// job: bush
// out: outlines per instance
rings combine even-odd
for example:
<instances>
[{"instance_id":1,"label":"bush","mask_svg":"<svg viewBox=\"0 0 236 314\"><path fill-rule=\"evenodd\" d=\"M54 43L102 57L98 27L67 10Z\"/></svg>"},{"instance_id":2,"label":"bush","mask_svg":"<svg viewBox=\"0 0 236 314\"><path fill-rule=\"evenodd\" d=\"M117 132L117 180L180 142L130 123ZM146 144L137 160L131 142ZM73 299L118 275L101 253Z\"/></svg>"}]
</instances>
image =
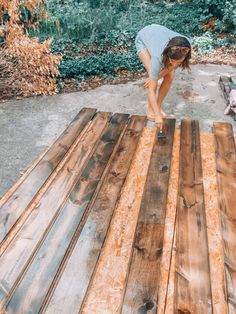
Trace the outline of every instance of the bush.
<instances>
[{"instance_id":1,"label":"bush","mask_svg":"<svg viewBox=\"0 0 236 314\"><path fill-rule=\"evenodd\" d=\"M50 51L51 42L48 40L42 43L36 38L31 38L27 36L24 26L28 22L32 27L33 19L33 12L31 16L29 12L37 8L41 0L32 0L25 3L26 12L28 12L28 17L25 15L22 16L22 8L19 3L20 2L9 1L2 2L0 6L0 24L1 22L0 34L2 41L0 59L0 66L1 70L0 77L0 94L2 98L9 96L25 95L24 96L43 94L50 94L55 93L57 89L55 77L59 74L57 67L60 62L60 57L53 55Z\"/></svg>"},{"instance_id":2,"label":"bush","mask_svg":"<svg viewBox=\"0 0 236 314\"><path fill-rule=\"evenodd\" d=\"M216 18L217 20L217 27L219 31L229 32L233 32L236 36L236 1L224 0L192 0L192 2L195 6L200 8L202 10L202 14L206 16L207 17L212 16Z\"/></svg>"},{"instance_id":3,"label":"bush","mask_svg":"<svg viewBox=\"0 0 236 314\"><path fill-rule=\"evenodd\" d=\"M75 78L79 80L92 75L114 75L118 64L129 70L139 70L142 68L135 52L134 41L136 35L139 30L146 25L153 23L162 24L184 35L194 38L193 43L198 50L199 54L209 52L216 46L226 46L230 44L230 39L221 39L217 37L217 32L228 31L232 28L231 17L233 16L228 14L232 8L232 2L224 0L192 0L187 1L133 0L63 0L47 0L48 20L41 23L40 32L41 39L45 39L50 35L54 35L54 41L52 47L54 53L62 55L63 59L60 69L62 78ZM207 24L209 19L215 15L213 30L215 34L206 33L201 24Z\"/></svg>"}]
</instances>

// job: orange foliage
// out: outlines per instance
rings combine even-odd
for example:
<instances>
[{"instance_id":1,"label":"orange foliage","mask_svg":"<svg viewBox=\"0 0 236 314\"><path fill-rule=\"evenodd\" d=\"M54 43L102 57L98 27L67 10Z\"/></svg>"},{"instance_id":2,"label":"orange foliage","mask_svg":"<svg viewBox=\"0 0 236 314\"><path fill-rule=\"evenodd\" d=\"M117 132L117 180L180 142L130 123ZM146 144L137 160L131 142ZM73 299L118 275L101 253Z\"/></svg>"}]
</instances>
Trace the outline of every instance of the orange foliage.
<instances>
[{"instance_id":1,"label":"orange foliage","mask_svg":"<svg viewBox=\"0 0 236 314\"><path fill-rule=\"evenodd\" d=\"M209 18L208 22L204 24L205 23L201 24L202 28L206 31L212 31L214 29L216 21L216 18L214 17L210 17L212 18Z\"/></svg>"},{"instance_id":2,"label":"orange foliage","mask_svg":"<svg viewBox=\"0 0 236 314\"><path fill-rule=\"evenodd\" d=\"M2 97L21 95L26 96L44 94L44 95L56 93L56 81L55 77L59 74L58 67L61 57L52 54L50 51L51 40L48 40L42 43L39 42L38 38L29 38L20 20L20 14L19 7L22 3L26 6L28 10L33 10L39 6L44 0L0 0L0 36L4 37L4 43L0 51L0 93L2 93ZM3 14L7 12L10 18L5 22L3 20Z\"/></svg>"}]
</instances>

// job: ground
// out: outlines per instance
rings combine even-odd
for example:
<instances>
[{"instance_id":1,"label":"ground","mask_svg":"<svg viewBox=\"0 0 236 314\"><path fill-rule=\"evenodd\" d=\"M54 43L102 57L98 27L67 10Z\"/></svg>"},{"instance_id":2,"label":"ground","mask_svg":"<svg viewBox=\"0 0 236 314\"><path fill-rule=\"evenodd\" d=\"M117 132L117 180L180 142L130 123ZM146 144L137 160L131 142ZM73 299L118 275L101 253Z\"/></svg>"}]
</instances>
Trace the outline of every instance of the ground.
<instances>
[{"instance_id":1,"label":"ground","mask_svg":"<svg viewBox=\"0 0 236 314\"><path fill-rule=\"evenodd\" d=\"M0 134L0 142L2 143L0 153L1 174L0 197L5 193L30 165L36 158L40 156L49 145L54 141L70 122L82 107L89 107L96 108L101 111L106 111L144 115L146 114L146 91L143 87L143 79L118 85L104 85L98 88L84 92L78 92L45 97L27 98L20 100L12 100L4 103L0 103L0 119L1 123ZM234 134L236 134L236 125L232 118L223 114L225 106L225 101L218 84L220 75L235 75L235 69L233 66L212 64L197 64L191 66L191 72L183 72L178 70L171 90L164 102L163 106L169 117L177 118L177 128L181 119L186 118L196 119L200 120L201 131L211 131L213 121L226 121L232 123L234 130Z\"/></svg>"}]
</instances>

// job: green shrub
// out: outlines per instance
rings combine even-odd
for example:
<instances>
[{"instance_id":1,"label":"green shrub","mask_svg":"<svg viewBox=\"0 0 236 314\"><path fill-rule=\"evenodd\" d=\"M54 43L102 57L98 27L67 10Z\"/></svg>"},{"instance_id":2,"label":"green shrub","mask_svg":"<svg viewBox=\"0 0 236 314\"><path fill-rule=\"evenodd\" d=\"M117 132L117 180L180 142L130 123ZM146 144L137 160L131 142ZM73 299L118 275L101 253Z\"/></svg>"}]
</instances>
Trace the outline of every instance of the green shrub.
<instances>
[{"instance_id":1,"label":"green shrub","mask_svg":"<svg viewBox=\"0 0 236 314\"><path fill-rule=\"evenodd\" d=\"M234 0L192 0L192 2L195 6L200 8L202 10L202 14L206 16L206 17L211 16L215 17L217 20L217 27L219 31L229 32L233 32L236 36L236 1Z\"/></svg>"},{"instance_id":2,"label":"green shrub","mask_svg":"<svg viewBox=\"0 0 236 314\"><path fill-rule=\"evenodd\" d=\"M72 77L79 80L92 75L115 75L117 66L131 70L141 70L142 68L135 51L134 40L137 33L144 25L155 23L164 25L180 33L193 38L193 46L197 48L199 54L212 51L215 46L230 46L233 42L233 37L222 39L216 35L220 32L228 32L233 33L235 29L235 1L223 0L187 0L179 3L175 1L145 0L47 0L48 21L41 21L39 37L43 40L50 36L54 37L52 48L54 53L63 55L63 60L60 67L61 78ZM201 23L207 23L211 16L216 16L215 33L205 33ZM32 29L30 34L35 35Z\"/></svg>"}]
</instances>

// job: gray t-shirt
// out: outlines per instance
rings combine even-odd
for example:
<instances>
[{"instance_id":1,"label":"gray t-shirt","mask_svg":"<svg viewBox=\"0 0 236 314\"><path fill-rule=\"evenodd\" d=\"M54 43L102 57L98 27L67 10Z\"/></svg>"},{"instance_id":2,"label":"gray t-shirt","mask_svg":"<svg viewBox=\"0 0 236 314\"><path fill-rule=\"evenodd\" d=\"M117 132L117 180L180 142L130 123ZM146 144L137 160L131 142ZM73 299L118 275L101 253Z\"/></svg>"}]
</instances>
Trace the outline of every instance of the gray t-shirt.
<instances>
[{"instance_id":1,"label":"gray t-shirt","mask_svg":"<svg viewBox=\"0 0 236 314\"><path fill-rule=\"evenodd\" d=\"M168 43L170 39L177 36L181 36L185 37L189 40L187 37L180 34L171 30L164 26L156 24L152 24L145 27L139 31L139 35L144 44L147 48L151 56L151 78L155 80L157 80L159 72L164 66L162 62L162 54L165 47Z\"/></svg>"}]
</instances>

